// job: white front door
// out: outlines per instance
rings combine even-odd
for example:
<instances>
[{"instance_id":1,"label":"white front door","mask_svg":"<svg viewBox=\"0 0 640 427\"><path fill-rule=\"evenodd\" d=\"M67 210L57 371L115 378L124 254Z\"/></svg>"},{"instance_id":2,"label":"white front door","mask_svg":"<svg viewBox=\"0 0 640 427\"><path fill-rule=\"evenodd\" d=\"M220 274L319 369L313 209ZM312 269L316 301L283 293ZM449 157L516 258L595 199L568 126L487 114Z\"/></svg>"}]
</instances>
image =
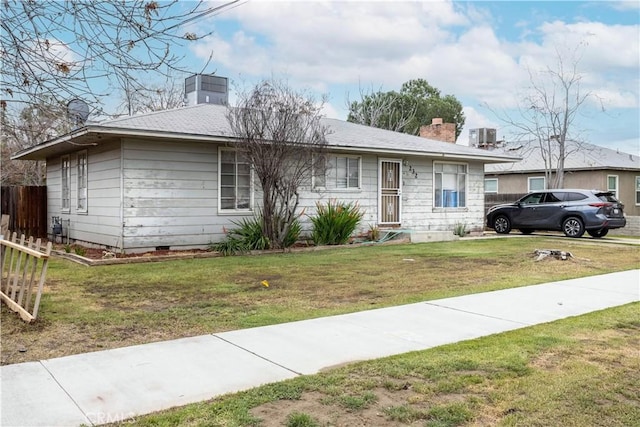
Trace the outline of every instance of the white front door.
<instances>
[{"instance_id":1,"label":"white front door","mask_svg":"<svg viewBox=\"0 0 640 427\"><path fill-rule=\"evenodd\" d=\"M401 201L402 185L401 160L385 160L379 159L379 224L401 224Z\"/></svg>"}]
</instances>

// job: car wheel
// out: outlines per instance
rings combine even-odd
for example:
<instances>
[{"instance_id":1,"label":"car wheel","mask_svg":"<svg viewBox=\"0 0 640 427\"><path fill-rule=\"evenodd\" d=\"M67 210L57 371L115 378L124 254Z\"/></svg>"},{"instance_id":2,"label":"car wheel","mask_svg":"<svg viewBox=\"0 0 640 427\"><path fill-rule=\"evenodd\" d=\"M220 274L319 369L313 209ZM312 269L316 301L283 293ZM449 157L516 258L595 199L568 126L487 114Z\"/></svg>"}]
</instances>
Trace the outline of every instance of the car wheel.
<instances>
[{"instance_id":1,"label":"car wheel","mask_svg":"<svg viewBox=\"0 0 640 427\"><path fill-rule=\"evenodd\" d=\"M499 215L501 216L496 217L494 221L494 229L497 233L502 234L508 234L511 230L511 224L509 218L503 215Z\"/></svg>"},{"instance_id":2,"label":"car wheel","mask_svg":"<svg viewBox=\"0 0 640 427\"><path fill-rule=\"evenodd\" d=\"M529 235L533 233L536 230L530 229L521 229L519 230L522 234L527 235Z\"/></svg>"},{"instance_id":3,"label":"car wheel","mask_svg":"<svg viewBox=\"0 0 640 427\"><path fill-rule=\"evenodd\" d=\"M596 230L587 230L587 233L594 238L599 238L603 237L607 235L609 230L606 228L602 228L604 229Z\"/></svg>"},{"instance_id":4,"label":"car wheel","mask_svg":"<svg viewBox=\"0 0 640 427\"><path fill-rule=\"evenodd\" d=\"M582 236L585 231L584 226L581 219L577 217L570 217L565 219L562 225L562 229L564 233L567 237L578 238Z\"/></svg>"}]
</instances>

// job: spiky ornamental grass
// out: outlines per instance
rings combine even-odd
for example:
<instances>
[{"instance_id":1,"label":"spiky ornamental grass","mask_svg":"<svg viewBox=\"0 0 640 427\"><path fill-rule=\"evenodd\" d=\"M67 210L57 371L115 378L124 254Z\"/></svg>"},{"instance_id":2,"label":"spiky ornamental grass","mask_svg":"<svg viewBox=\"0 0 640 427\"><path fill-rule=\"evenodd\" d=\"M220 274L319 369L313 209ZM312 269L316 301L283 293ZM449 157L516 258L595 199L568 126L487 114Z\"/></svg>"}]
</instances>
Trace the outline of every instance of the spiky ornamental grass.
<instances>
[{"instance_id":1,"label":"spiky ornamental grass","mask_svg":"<svg viewBox=\"0 0 640 427\"><path fill-rule=\"evenodd\" d=\"M313 225L312 235L312 239L316 245L338 245L347 243L364 214L357 203L346 203L335 200L330 200L324 205L316 202L316 215L309 217Z\"/></svg>"}]
</instances>

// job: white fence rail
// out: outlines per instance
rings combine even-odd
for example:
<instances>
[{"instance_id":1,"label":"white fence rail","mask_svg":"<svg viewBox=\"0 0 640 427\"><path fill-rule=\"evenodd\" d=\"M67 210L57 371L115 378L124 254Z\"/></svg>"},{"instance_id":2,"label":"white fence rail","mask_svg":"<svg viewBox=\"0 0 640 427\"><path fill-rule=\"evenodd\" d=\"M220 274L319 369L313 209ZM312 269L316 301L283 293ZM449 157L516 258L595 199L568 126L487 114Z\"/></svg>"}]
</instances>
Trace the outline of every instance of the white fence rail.
<instances>
[{"instance_id":1,"label":"white fence rail","mask_svg":"<svg viewBox=\"0 0 640 427\"><path fill-rule=\"evenodd\" d=\"M42 249L41 239L34 240L31 236L26 243L24 234L19 240L15 231L11 236L0 240L0 299L12 310L18 313L25 322L32 322L36 319L45 281L49 257L52 247L51 241Z\"/></svg>"}]
</instances>

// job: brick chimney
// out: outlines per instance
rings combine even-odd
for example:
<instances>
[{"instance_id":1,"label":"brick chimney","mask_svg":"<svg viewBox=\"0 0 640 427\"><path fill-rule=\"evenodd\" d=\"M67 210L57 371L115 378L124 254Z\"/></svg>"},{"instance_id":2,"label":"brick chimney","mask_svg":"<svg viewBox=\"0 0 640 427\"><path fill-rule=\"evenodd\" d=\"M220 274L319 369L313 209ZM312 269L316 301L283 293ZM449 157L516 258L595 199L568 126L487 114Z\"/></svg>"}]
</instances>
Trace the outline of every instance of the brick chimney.
<instances>
[{"instance_id":1,"label":"brick chimney","mask_svg":"<svg viewBox=\"0 0 640 427\"><path fill-rule=\"evenodd\" d=\"M456 129L454 123L444 123L442 118L432 118L432 124L428 125L421 126L419 134L421 138L422 137L451 143L456 143Z\"/></svg>"}]
</instances>

